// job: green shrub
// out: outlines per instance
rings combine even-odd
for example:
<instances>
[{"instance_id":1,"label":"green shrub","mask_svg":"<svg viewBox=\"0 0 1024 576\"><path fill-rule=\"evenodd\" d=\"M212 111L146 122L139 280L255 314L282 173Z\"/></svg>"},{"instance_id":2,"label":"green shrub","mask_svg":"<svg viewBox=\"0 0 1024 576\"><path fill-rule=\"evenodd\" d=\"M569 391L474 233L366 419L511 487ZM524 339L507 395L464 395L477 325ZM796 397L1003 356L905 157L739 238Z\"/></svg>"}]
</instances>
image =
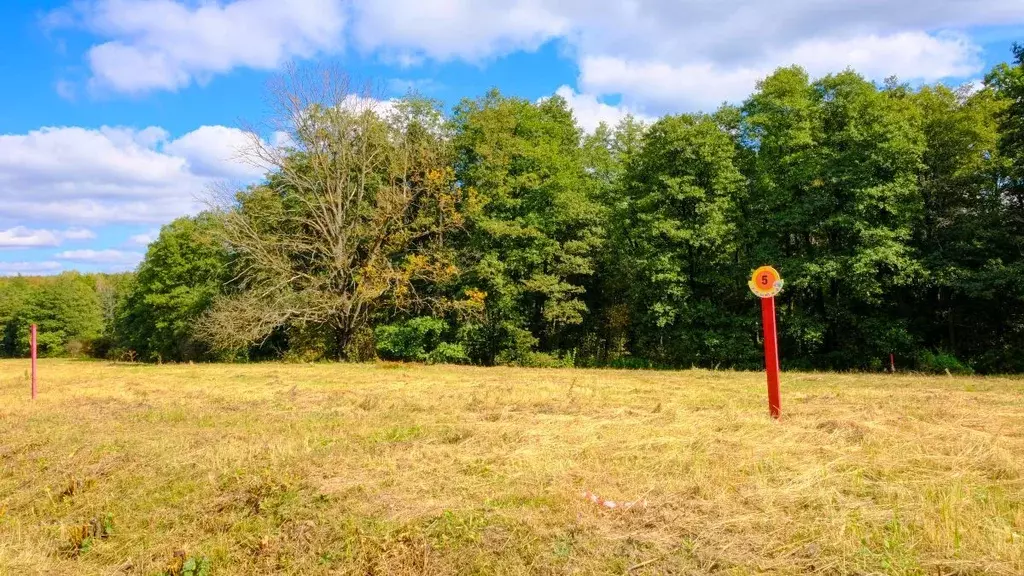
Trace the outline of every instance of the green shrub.
<instances>
[{"instance_id":1,"label":"green shrub","mask_svg":"<svg viewBox=\"0 0 1024 576\"><path fill-rule=\"evenodd\" d=\"M544 362L533 355L538 354L532 350L538 344L538 339L527 330L518 327L511 323L503 323L498 331L496 341L500 347L500 351L494 358L495 363L499 365L532 366L537 362Z\"/></svg>"},{"instance_id":2,"label":"green shrub","mask_svg":"<svg viewBox=\"0 0 1024 576\"><path fill-rule=\"evenodd\" d=\"M377 354L382 358L388 360L432 362L433 363L459 363L469 360L462 345L443 342L442 337L449 327L444 320L432 317L417 317L405 321L376 327L374 333Z\"/></svg>"},{"instance_id":3,"label":"green shrub","mask_svg":"<svg viewBox=\"0 0 1024 576\"><path fill-rule=\"evenodd\" d=\"M963 363L951 354L943 352L937 352L923 351L918 358L918 369L925 372L934 373L943 373L948 372L952 374L965 375L973 374L974 370L969 366Z\"/></svg>"},{"instance_id":4,"label":"green shrub","mask_svg":"<svg viewBox=\"0 0 1024 576\"><path fill-rule=\"evenodd\" d=\"M456 343L440 342L435 349L428 353L426 357L426 361L431 364L464 364L469 363L469 358L463 345Z\"/></svg>"}]
</instances>

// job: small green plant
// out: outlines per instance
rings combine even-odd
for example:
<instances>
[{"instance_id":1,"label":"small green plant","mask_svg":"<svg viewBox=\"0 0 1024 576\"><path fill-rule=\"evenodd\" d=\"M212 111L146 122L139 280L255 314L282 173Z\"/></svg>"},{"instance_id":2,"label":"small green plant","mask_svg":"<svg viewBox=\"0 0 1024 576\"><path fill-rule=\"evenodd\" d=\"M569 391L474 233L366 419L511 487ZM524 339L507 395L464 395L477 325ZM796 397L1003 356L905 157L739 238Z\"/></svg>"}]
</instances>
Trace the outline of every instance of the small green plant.
<instances>
[{"instance_id":1,"label":"small green plant","mask_svg":"<svg viewBox=\"0 0 1024 576\"><path fill-rule=\"evenodd\" d=\"M208 559L204 557L199 558L192 557L186 560L182 568L182 576L208 576L210 572L210 564Z\"/></svg>"},{"instance_id":2,"label":"small green plant","mask_svg":"<svg viewBox=\"0 0 1024 576\"><path fill-rule=\"evenodd\" d=\"M209 576L211 572L209 559L204 556L200 557L194 556L187 557L183 551L177 551L172 558L162 576Z\"/></svg>"}]
</instances>

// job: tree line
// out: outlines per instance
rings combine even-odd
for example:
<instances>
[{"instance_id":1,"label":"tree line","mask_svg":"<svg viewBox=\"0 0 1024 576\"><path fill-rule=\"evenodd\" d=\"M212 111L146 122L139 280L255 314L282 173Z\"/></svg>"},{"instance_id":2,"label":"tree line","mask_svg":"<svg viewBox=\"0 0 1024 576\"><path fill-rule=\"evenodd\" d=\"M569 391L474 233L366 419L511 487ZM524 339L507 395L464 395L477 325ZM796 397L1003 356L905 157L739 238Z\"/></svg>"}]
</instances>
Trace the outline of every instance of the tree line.
<instances>
[{"instance_id":1,"label":"tree line","mask_svg":"<svg viewBox=\"0 0 1024 576\"><path fill-rule=\"evenodd\" d=\"M150 361L373 358L489 365L761 368L759 303L745 285L754 267L775 265L787 283L777 302L781 363L788 369L882 369L891 354L907 369L1022 373L1024 352L1024 46L1014 46L1013 61L993 67L981 86L908 85L891 78L880 86L849 70L814 80L800 67L779 68L740 105L724 105L713 113L669 115L647 124L632 117L585 134L560 96L534 102L493 91L444 111L437 103L412 94L387 106L356 95L340 76L293 71L275 85L277 127L288 134L287 145L269 145L254 132L248 158L267 169L262 182L222 196L203 213L166 224L134 274L7 279L0 284L1 354L24 355L29 322L38 322L43 354L83 354Z\"/></svg>"}]
</instances>

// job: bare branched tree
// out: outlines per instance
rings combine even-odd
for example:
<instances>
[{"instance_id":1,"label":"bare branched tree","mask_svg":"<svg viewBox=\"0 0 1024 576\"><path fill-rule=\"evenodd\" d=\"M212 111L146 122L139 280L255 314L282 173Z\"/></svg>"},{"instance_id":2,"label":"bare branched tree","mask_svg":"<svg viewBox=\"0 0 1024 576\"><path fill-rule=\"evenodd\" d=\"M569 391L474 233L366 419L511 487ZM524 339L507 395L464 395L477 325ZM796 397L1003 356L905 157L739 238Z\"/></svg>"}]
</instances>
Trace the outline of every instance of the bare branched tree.
<instances>
[{"instance_id":1,"label":"bare branched tree","mask_svg":"<svg viewBox=\"0 0 1024 576\"><path fill-rule=\"evenodd\" d=\"M267 170L266 182L235 194L221 209L225 219L225 240L234 255L237 272L232 295L221 298L203 320L199 330L218 348L235 348L263 340L279 327L318 328L331 335L334 351L342 356L349 340L382 305L402 309L439 305L429 287L452 277L457 272L451 250L445 245L445 232L461 226L459 194L452 172L443 116L430 102L413 99L385 102L351 91L348 78L331 70L303 71L293 67L271 87L275 122L270 143L256 130L249 130L250 145L245 159Z\"/></svg>"}]
</instances>

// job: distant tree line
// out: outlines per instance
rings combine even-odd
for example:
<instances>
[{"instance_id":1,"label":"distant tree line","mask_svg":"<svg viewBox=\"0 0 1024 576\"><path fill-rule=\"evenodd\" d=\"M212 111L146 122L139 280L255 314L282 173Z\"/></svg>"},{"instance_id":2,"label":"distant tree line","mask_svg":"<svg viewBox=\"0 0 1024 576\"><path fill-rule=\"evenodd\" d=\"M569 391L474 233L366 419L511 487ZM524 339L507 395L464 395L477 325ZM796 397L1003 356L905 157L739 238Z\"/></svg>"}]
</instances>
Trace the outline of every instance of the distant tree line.
<instances>
[{"instance_id":1,"label":"distant tree line","mask_svg":"<svg viewBox=\"0 0 1024 576\"><path fill-rule=\"evenodd\" d=\"M787 282L777 304L782 366L792 369L881 369L893 353L902 367L937 371L1024 372L1024 46L1014 46L1014 62L993 67L981 86L954 89L936 84L913 89L892 79L879 86L848 70L813 81L799 66L776 70L739 106L724 105L712 114L668 115L648 125L630 117L585 135L561 97L535 102L491 92L444 112L436 103L411 95L386 108L354 95L340 78L292 73L274 88L287 147L271 147L254 135L252 158L267 169L267 177L200 214L166 224L135 273L0 280L2 355L25 355L28 323L38 322L44 355L84 354L149 361L374 358L489 365L761 368L759 304L745 285L753 268L772 263Z\"/></svg>"}]
</instances>

